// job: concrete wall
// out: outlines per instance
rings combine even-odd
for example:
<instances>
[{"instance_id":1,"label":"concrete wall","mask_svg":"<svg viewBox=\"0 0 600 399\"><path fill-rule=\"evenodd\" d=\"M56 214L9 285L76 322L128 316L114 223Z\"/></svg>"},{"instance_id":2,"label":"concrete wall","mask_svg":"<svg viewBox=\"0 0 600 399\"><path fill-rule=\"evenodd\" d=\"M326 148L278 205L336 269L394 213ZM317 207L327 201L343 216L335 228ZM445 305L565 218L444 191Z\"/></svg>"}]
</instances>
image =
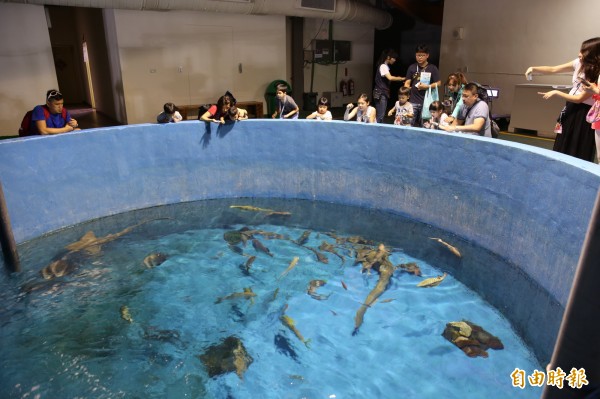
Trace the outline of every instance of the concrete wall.
<instances>
[{"instance_id":1,"label":"concrete wall","mask_svg":"<svg viewBox=\"0 0 600 399\"><path fill-rule=\"evenodd\" d=\"M45 94L47 90L58 87L44 7L9 3L1 3L0 8L0 67L0 136L17 135L23 115L36 105L45 103Z\"/></svg>"},{"instance_id":2,"label":"concrete wall","mask_svg":"<svg viewBox=\"0 0 600 399\"><path fill-rule=\"evenodd\" d=\"M269 197L310 199L379 209L401 214L448 231L504 257L523 272L495 271L483 260L464 259L454 272L463 281L487 294L485 298L504 312L542 359L549 359L569 291L600 180L600 166L550 151L508 142L463 135L455 135L387 125L362 125L352 122L332 122L268 120L250 120L218 127L194 121L166 125L148 124L107 128L53 136L0 141L0 181L3 185L16 242L22 242L54 230L99 217L159 205L214 198Z\"/></svg>"},{"instance_id":3,"label":"concrete wall","mask_svg":"<svg viewBox=\"0 0 600 399\"><path fill-rule=\"evenodd\" d=\"M528 82L524 78L525 71L529 66L562 64L577 57L582 42L587 39L598 36L596 12L598 5L597 0L579 0L575 2L539 0L520 1L516 0L499 1L491 0L445 0L443 21L440 70L443 77L456 70L463 70L468 79L501 88L500 98L494 102L494 113L510 114L513 103L514 85ZM556 76L534 78L534 83L553 84L570 84L570 75ZM464 38L459 40L453 37L453 31L459 27L464 28Z\"/></svg>"},{"instance_id":4,"label":"concrete wall","mask_svg":"<svg viewBox=\"0 0 600 399\"><path fill-rule=\"evenodd\" d=\"M128 123L154 122L164 103L187 104L213 103L229 89L239 101L264 100L265 89L270 82L277 79L290 80L286 74L286 19L282 16L257 16L179 11L163 12L145 12L122 10L114 10Z\"/></svg>"}]
</instances>

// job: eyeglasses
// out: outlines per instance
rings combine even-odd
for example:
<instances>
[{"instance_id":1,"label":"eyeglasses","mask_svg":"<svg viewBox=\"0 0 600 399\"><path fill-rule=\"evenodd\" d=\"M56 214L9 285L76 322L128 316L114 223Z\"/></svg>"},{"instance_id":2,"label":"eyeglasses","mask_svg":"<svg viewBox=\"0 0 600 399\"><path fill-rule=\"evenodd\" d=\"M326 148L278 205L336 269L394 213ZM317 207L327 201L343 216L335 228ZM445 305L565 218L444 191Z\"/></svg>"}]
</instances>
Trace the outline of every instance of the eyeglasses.
<instances>
[{"instance_id":1,"label":"eyeglasses","mask_svg":"<svg viewBox=\"0 0 600 399\"><path fill-rule=\"evenodd\" d=\"M59 91L53 90L51 91L50 91L47 97L47 100L49 100L56 97L62 97L62 95Z\"/></svg>"}]
</instances>

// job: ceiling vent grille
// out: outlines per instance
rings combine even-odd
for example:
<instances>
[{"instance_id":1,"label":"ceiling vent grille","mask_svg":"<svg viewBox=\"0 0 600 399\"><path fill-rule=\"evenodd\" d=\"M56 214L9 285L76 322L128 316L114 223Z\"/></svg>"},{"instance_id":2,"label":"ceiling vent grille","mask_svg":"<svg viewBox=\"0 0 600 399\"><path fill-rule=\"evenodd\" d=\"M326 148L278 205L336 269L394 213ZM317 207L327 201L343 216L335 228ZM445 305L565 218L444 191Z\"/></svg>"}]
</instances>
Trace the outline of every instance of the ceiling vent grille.
<instances>
[{"instance_id":1,"label":"ceiling vent grille","mask_svg":"<svg viewBox=\"0 0 600 399\"><path fill-rule=\"evenodd\" d=\"M336 0L297 0L297 6L298 8L315 10L331 12L335 12Z\"/></svg>"}]
</instances>

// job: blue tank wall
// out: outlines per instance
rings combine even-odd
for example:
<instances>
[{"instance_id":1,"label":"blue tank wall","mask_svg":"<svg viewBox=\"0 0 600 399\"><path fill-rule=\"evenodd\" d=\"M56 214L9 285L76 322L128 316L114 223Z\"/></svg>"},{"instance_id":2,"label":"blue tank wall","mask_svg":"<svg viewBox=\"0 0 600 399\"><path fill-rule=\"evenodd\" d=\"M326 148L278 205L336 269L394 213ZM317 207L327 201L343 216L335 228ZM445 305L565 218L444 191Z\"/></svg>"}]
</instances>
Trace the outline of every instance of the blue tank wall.
<instances>
[{"instance_id":1,"label":"blue tank wall","mask_svg":"<svg viewBox=\"0 0 600 399\"><path fill-rule=\"evenodd\" d=\"M277 197L321 200L393 211L447 230L503 256L518 266L565 306L579 254L600 182L600 166L541 149L492 139L378 125L367 125L345 122L250 120L230 125L208 127L197 121L166 125L136 125L91 130L49 137L8 140L0 141L0 179L3 184L16 241L21 242L60 228L99 217L152 206L211 198L238 197Z\"/></svg>"}]
</instances>

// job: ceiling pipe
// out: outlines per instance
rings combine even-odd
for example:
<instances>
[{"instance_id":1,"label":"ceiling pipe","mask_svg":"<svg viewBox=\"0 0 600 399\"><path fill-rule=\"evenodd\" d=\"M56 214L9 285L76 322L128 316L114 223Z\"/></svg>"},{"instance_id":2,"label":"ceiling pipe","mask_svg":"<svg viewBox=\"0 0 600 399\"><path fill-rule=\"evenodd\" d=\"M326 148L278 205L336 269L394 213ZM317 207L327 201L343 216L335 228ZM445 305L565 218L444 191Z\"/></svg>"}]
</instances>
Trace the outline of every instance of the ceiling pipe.
<instances>
[{"instance_id":1,"label":"ceiling pipe","mask_svg":"<svg viewBox=\"0 0 600 399\"><path fill-rule=\"evenodd\" d=\"M208 12L229 13L252 15L279 15L310 18L325 19L369 25L379 30L386 29L392 25L393 19L389 13L357 0L337 0L334 12L314 10L298 7L299 1L295 0L207 0L0 0L0 2L7 2L38 5L117 9L149 11L165 11L178 10Z\"/></svg>"}]
</instances>

